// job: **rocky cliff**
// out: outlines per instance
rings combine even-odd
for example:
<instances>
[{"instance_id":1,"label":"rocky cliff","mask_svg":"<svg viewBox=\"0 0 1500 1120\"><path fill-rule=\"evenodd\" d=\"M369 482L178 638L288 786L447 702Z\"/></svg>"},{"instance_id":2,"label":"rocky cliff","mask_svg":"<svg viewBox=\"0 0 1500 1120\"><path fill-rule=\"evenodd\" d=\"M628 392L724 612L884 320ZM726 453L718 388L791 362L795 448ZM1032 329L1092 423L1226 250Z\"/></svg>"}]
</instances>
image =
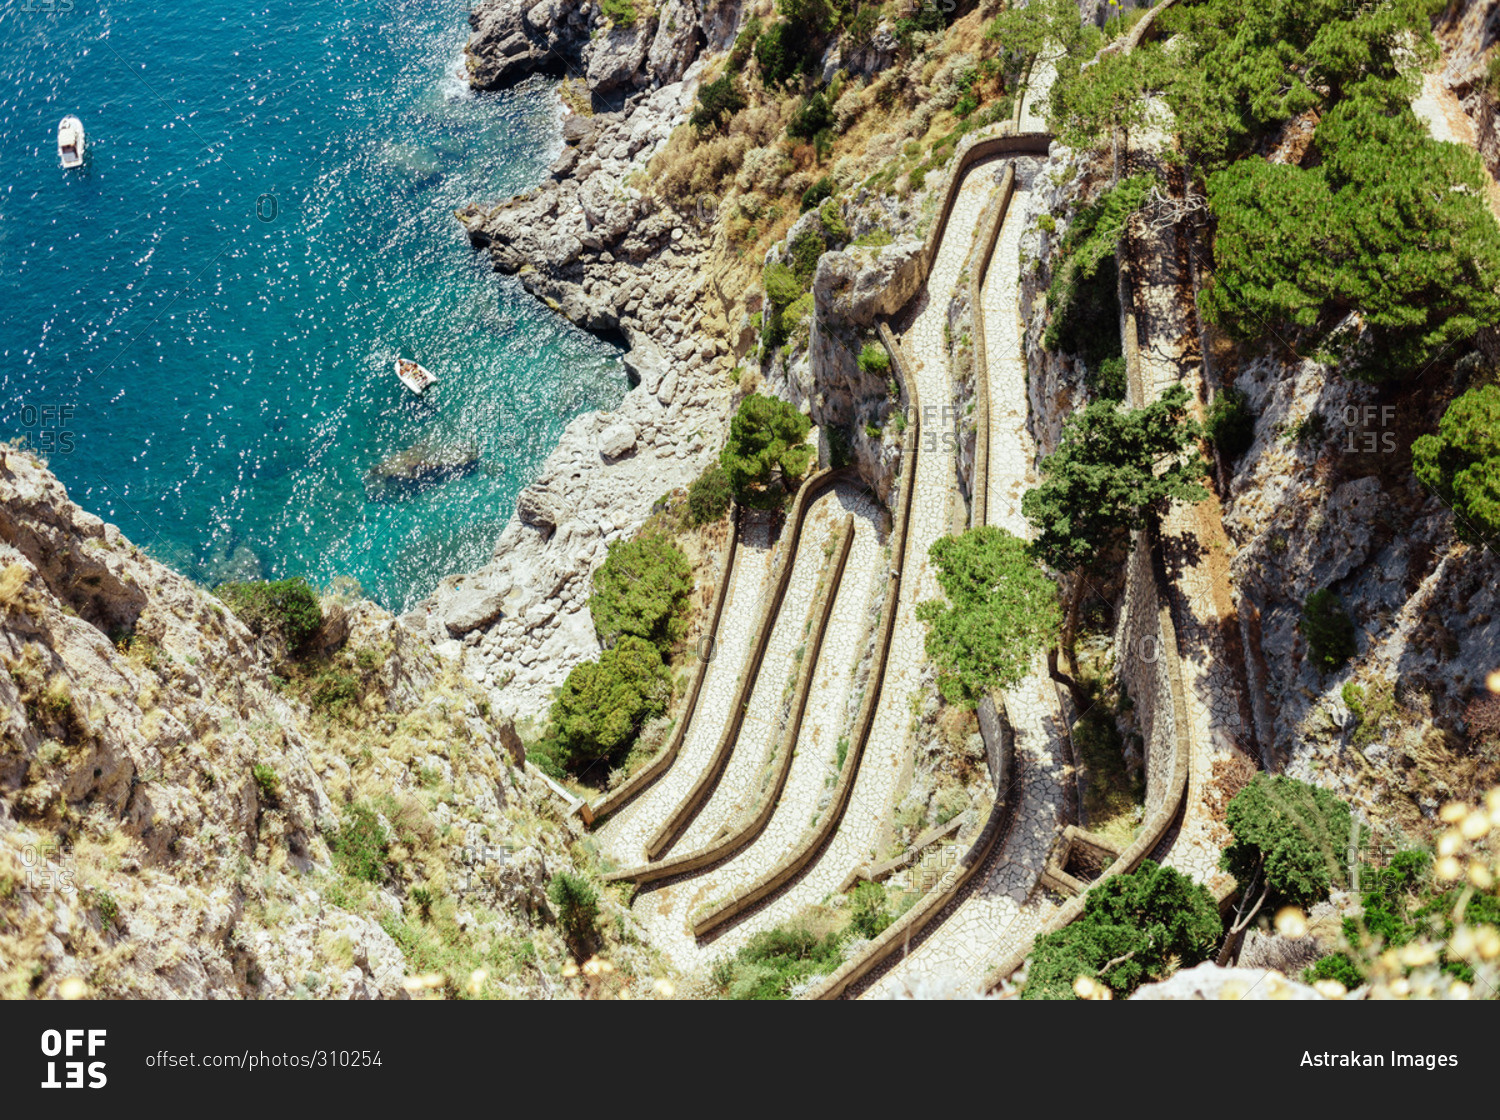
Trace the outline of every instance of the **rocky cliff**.
<instances>
[{"instance_id":1,"label":"rocky cliff","mask_svg":"<svg viewBox=\"0 0 1500 1120\"><path fill-rule=\"evenodd\" d=\"M594 5L502 1L476 6L467 57L475 86L500 89L535 71L569 75L586 81L587 95L565 114L563 153L539 188L496 205L471 205L458 215L475 246L488 252L497 270L516 274L530 291L581 327L624 339L633 388L616 411L583 416L571 423L537 478L519 497L516 514L496 544L493 561L476 572L452 576L402 621L461 659L468 676L490 690L496 706L524 721L544 714L552 693L577 663L597 656L600 648L586 607L592 570L604 559L608 544L636 531L660 496L691 482L717 456L729 415L733 359L718 293L701 261L708 244L701 224L665 207L645 188L646 165L689 114L704 50L721 50L736 30L740 7L729 2L704 11L675 0L623 27Z\"/></svg>"},{"instance_id":2,"label":"rocky cliff","mask_svg":"<svg viewBox=\"0 0 1500 1120\"><path fill-rule=\"evenodd\" d=\"M0 822L0 997L54 996L64 979L82 980L85 992L111 997L256 998L294 996L395 999L416 991L522 996L549 992L569 951L551 922L545 889L552 873L575 869L571 829L552 793L518 764L519 741L457 670L366 600L324 599L322 624L306 656L294 664L281 646L257 638L218 599L152 560L111 526L74 505L54 477L27 453L0 451ZM650 967L638 952L600 943L622 972Z\"/></svg>"}]
</instances>

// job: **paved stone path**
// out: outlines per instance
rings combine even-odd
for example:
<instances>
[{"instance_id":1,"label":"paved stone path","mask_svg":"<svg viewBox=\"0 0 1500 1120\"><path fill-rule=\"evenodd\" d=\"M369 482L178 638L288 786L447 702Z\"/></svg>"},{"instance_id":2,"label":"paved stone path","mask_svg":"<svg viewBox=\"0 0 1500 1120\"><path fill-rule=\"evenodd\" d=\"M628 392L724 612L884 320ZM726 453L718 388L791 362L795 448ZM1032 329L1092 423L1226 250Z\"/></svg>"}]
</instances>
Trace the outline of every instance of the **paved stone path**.
<instances>
[{"instance_id":1,"label":"paved stone path","mask_svg":"<svg viewBox=\"0 0 1500 1120\"><path fill-rule=\"evenodd\" d=\"M1064 823L1065 729L1055 689L1040 658L1030 675L1004 694L1006 713L1016 733L1016 770L1009 794L1019 797L1008 832L986 862L905 953L861 993L864 998L890 998L929 985L958 980L976 985L1000 960L1027 946L1057 907L1047 896L1033 893L1053 844ZM987 522L1026 538L1031 533L1019 506L1025 490L1035 483L1036 446L1028 429L1027 371L1019 306L1019 240L1025 224L1036 160L1016 159L1016 185L982 289L990 421Z\"/></svg>"},{"instance_id":2,"label":"paved stone path","mask_svg":"<svg viewBox=\"0 0 1500 1120\"><path fill-rule=\"evenodd\" d=\"M1006 709L1016 734L1016 770L1011 789L1019 798L1008 832L987 861L919 937L918 942L861 993L861 998L893 998L922 986L959 980L977 986L992 968L1013 952L1026 948L1057 909L1055 902L1035 888L1063 822L1065 761L1061 737L1065 732L1054 686L1039 663L1037 670L1004 694Z\"/></svg>"},{"instance_id":3,"label":"paved stone path","mask_svg":"<svg viewBox=\"0 0 1500 1120\"><path fill-rule=\"evenodd\" d=\"M751 693L748 711L722 776L699 813L666 854L680 854L696 850L726 834L752 806L770 755L782 735L791 683L801 665L794 652L807 643L810 613L819 582L829 562L824 550L833 539L843 512L834 492L825 492L808 507L791 579L777 615L761 668ZM703 709L700 714L722 730L732 714L728 709Z\"/></svg>"},{"instance_id":4,"label":"paved stone path","mask_svg":"<svg viewBox=\"0 0 1500 1120\"><path fill-rule=\"evenodd\" d=\"M1045 110L1055 75L1055 67L1052 61L1039 59L1035 62L1022 98L1022 111L1019 123L1019 132L1046 132Z\"/></svg>"},{"instance_id":5,"label":"paved stone path","mask_svg":"<svg viewBox=\"0 0 1500 1120\"><path fill-rule=\"evenodd\" d=\"M632 867L646 862L645 845L688 792L708 762L723 732L723 713L731 706L746 660L777 550L770 547L768 518L751 515L742 525L730 583L715 639L714 654L702 684L697 712L715 714L692 719L677 757L665 775L613 816L597 834L602 849L620 867Z\"/></svg>"},{"instance_id":6,"label":"paved stone path","mask_svg":"<svg viewBox=\"0 0 1500 1120\"><path fill-rule=\"evenodd\" d=\"M1039 164L1037 160L1017 159L1015 189L980 293L984 316L989 414L989 461L987 503L987 522L1022 537L1029 537L1029 526L1021 511L1021 495L1036 482L1036 444L1029 431L1028 371L1020 312L1019 242L1026 223L1031 183Z\"/></svg>"},{"instance_id":7,"label":"paved stone path","mask_svg":"<svg viewBox=\"0 0 1500 1120\"><path fill-rule=\"evenodd\" d=\"M871 596L885 576L880 506L868 489L858 484L841 484L820 498L812 511L835 529L847 513L855 514L855 535L816 668L786 787L764 832L744 850L717 866L643 890L633 907L653 946L662 949L679 969L688 970L734 951L761 925L752 919L731 927L724 935L700 946L690 931L694 911L758 880L794 849L830 795L838 740L847 733L853 718L850 706L855 671L871 636ZM797 669L789 650L775 662L768 653L750 710L774 699L778 710L787 677ZM805 537L798 554L816 556L822 570L823 548ZM683 841L673 849L684 853L700 845ZM762 697L762 689L774 686L775 697ZM746 797L739 811L750 811L751 801ZM765 769L764 764L751 776L758 779Z\"/></svg>"}]
</instances>

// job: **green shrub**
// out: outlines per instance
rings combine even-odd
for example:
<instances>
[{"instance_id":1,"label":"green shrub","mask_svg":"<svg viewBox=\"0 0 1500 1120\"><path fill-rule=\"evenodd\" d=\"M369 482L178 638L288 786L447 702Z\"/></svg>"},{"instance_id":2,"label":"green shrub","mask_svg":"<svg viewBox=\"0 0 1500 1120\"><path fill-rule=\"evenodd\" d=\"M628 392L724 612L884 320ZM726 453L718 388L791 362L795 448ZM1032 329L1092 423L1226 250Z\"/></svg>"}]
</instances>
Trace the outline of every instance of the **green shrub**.
<instances>
[{"instance_id":1,"label":"green shrub","mask_svg":"<svg viewBox=\"0 0 1500 1120\"><path fill-rule=\"evenodd\" d=\"M342 716L350 708L358 705L364 696L364 683L359 675L339 668L331 668L315 676L309 696L310 706L315 710L331 717Z\"/></svg>"},{"instance_id":2,"label":"green shrub","mask_svg":"<svg viewBox=\"0 0 1500 1120\"><path fill-rule=\"evenodd\" d=\"M564 761L568 754L555 737L544 737L526 746L525 758L545 774L557 781L561 781L567 777Z\"/></svg>"},{"instance_id":3,"label":"green shrub","mask_svg":"<svg viewBox=\"0 0 1500 1120\"><path fill-rule=\"evenodd\" d=\"M1349 743L1357 749L1363 749L1379 739L1386 720L1395 713L1394 688L1388 681L1374 685L1371 695L1367 697L1362 687L1350 681L1342 685L1341 694L1354 720Z\"/></svg>"},{"instance_id":4,"label":"green shrub","mask_svg":"<svg viewBox=\"0 0 1500 1120\"><path fill-rule=\"evenodd\" d=\"M1267 905L1276 908L1286 904L1306 908L1328 896L1330 890L1347 882L1351 819L1348 805L1328 791L1282 775L1270 776L1260 772L1228 804L1225 821L1235 840L1221 855L1220 867L1234 875L1248 895L1268 888Z\"/></svg>"},{"instance_id":5,"label":"green shrub","mask_svg":"<svg viewBox=\"0 0 1500 1120\"><path fill-rule=\"evenodd\" d=\"M1322 672L1332 672L1342 667L1357 651L1355 624L1338 597L1329 589L1322 589L1311 593L1305 603L1298 627L1307 644L1309 661Z\"/></svg>"},{"instance_id":6,"label":"green shrub","mask_svg":"<svg viewBox=\"0 0 1500 1120\"><path fill-rule=\"evenodd\" d=\"M437 899L431 889L421 885L412 887L409 897L411 901L416 908L419 916L423 922L431 921L432 911Z\"/></svg>"},{"instance_id":7,"label":"green shrub","mask_svg":"<svg viewBox=\"0 0 1500 1120\"><path fill-rule=\"evenodd\" d=\"M1086 383L1092 397L1099 400L1116 401L1124 400L1127 393L1127 366L1123 355L1103 359L1095 365L1087 367Z\"/></svg>"},{"instance_id":8,"label":"green shrub","mask_svg":"<svg viewBox=\"0 0 1500 1120\"><path fill-rule=\"evenodd\" d=\"M1419 481L1439 496L1453 511L1455 532L1461 540L1477 545L1500 536L1500 386L1492 384L1469 389L1449 406L1440 421L1438 434L1422 434L1412 445L1413 470Z\"/></svg>"},{"instance_id":9,"label":"green shrub","mask_svg":"<svg viewBox=\"0 0 1500 1120\"><path fill-rule=\"evenodd\" d=\"M1176 871L1146 859L1135 873L1111 877L1094 886L1087 895L1083 914L1070 925L1036 940L1022 999L1070 1000L1076 998L1072 984L1081 976L1099 981L1123 997L1142 983L1162 978L1175 967L1188 968L1209 958L1223 930L1216 902L1206 888Z\"/></svg>"},{"instance_id":10,"label":"green shrub","mask_svg":"<svg viewBox=\"0 0 1500 1120\"><path fill-rule=\"evenodd\" d=\"M881 884L874 882L860 882L849 895L851 914L851 928L862 938L873 939L889 927L894 919L889 910L886 890Z\"/></svg>"},{"instance_id":11,"label":"green shrub","mask_svg":"<svg viewBox=\"0 0 1500 1120\"><path fill-rule=\"evenodd\" d=\"M280 785L279 778L274 769L265 763L255 763L252 768L252 777L255 783L262 801L274 805L278 801Z\"/></svg>"},{"instance_id":12,"label":"green shrub","mask_svg":"<svg viewBox=\"0 0 1500 1120\"><path fill-rule=\"evenodd\" d=\"M767 298L774 309L779 310L790 304L802 294L803 287L797 276L790 267L780 262L773 262L767 265L763 273L763 284Z\"/></svg>"},{"instance_id":13,"label":"green shrub","mask_svg":"<svg viewBox=\"0 0 1500 1120\"><path fill-rule=\"evenodd\" d=\"M819 206L825 201L830 199L836 189L832 178L826 175L820 178L802 194L800 202L800 212L805 213Z\"/></svg>"},{"instance_id":14,"label":"green shrub","mask_svg":"<svg viewBox=\"0 0 1500 1120\"><path fill-rule=\"evenodd\" d=\"M700 133L721 128L725 121L746 107L747 101L732 72L727 72L717 80L700 84L697 96L697 104L690 117L690 122Z\"/></svg>"},{"instance_id":15,"label":"green shrub","mask_svg":"<svg viewBox=\"0 0 1500 1120\"><path fill-rule=\"evenodd\" d=\"M820 937L804 928L778 928L758 932L734 957L718 963L713 970L712 979L728 999L743 1000L757 999L772 1000L789 998L791 987L817 974L829 974L842 963L841 938L835 932Z\"/></svg>"},{"instance_id":16,"label":"green shrub","mask_svg":"<svg viewBox=\"0 0 1500 1120\"><path fill-rule=\"evenodd\" d=\"M721 464L714 462L689 487L687 503L690 523L695 526L701 526L717 520L729 510L733 495L729 479Z\"/></svg>"},{"instance_id":17,"label":"green shrub","mask_svg":"<svg viewBox=\"0 0 1500 1120\"><path fill-rule=\"evenodd\" d=\"M1038 227L1044 231L1050 233L1055 232L1056 228L1056 222L1053 216L1049 213L1043 213L1037 218Z\"/></svg>"},{"instance_id":18,"label":"green shrub","mask_svg":"<svg viewBox=\"0 0 1500 1120\"><path fill-rule=\"evenodd\" d=\"M805 99L795 112L787 127L787 134L794 138L810 140L818 133L830 127L833 122L833 113L826 97L821 91Z\"/></svg>"},{"instance_id":19,"label":"green shrub","mask_svg":"<svg viewBox=\"0 0 1500 1120\"><path fill-rule=\"evenodd\" d=\"M802 328L810 326L810 321L814 313L814 297L810 291L787 307L783 314L783 330L788 340L800 339Z\"/></svg>"},{"instance_id":20,"label":"green shrub","mask_svg":"<svg viewBox=\"0 0 1500 1120\"><path fill-rule=\"evenodd\" d=\"M279 638L293 654L301 654L322 625L322 613L318 598L304 578L297 577L276 581L236 581L223 583L214 588L214 592L252 632L260 636Z\"/></svg>"},{"instance_id":21,"label":"green shrub","mask_svg":"<svg viewBox=\"0 0 1500 1120\"><path fill-rule=\"evenodd\" d=\"M579 664L571 670L550 709L557 749L554 755L562 765L572 766L598 759L608 759L630 745L646 721L664 713L671 693L671 677L656 646L642 637L627 634L613 647L603 651L598 661Z\"/></svg>"},{"instance_id":22,"label":"green shrub","mask_svg":"<svg viewBox=\"0 0 1500 1120\"><path fill-rule=\"evenodd\" d=\"M693 586L691 565L679 546L663 532L649 532L628 541L617 541L609 546L607 558L594 574L589 609L601 642L608 647L627 634L646 639L665 651L681 639L686 630L688 602Z\"/></svg>"},{"instance_id":23,"label":"green shrub","mask_svg":"<svg viewBox=\"0 0 1500 1120\"><path fill-rule=\"evenodd\" d=\"M753 51L757 40L763 31L763 24L759 17L751 17L745 24L733 44L726 61L726 73L735 74L740 72Z\"/></svg>"},{"instance_id":24,"label":"green shrub","mask_svg":"<svg viewBox=\"0 0 1500 1120\"><path fill-rule=\"evenodd\" d=\"M1208 410L1205 425L1205 434L1227 460L1235 460L1251 447L1254 441L1254 415L1249 406L1247 396L1237 388L1227 388L1216 395Z\"/></svg>"},{"instance_id":25,"label":"green shrub","mask_svg":"<svg viewBox=\"0 0 1500 1120\"><path fill-rule=\"evenodd\" d=\"M893 235L887 230L883 228L876 228L854 239L851 244L856 247L868 247L879 248L892 244L894 240Z\"/></svg>"},{"instance_id":26,"label":"green shrub","mask_svg":"<svg viewBox=\"0 0 1500 1120\"><path fill-rule=\"evenodd\" d=\"M799 294L806 291L807 286L814 276L819 259L826 247L820 232L809 229L796 237L790 245L791 265L795 276L799 283Z\"/></svg>"},{"instance_id":27,"label":"green shrub","mask_svg":"<svg viewBox=\"0 0 1500 1120\"><path fill-rule=\"evenodd\" d=\"M345 807L343 822L330 844L336 865L349 877L377 884L384 880L389 841L374 809L362 803Z\"/></svg>"},{"instance_id":28,"label":"green shrub","mask_svg":"<svg viewBox=\"0 0 1500 1120\"><path fill-rule=\"evenodd\" d=\"M955 537L942 537L929 549L946 601L930 600L918 604L917 617L929 625L925 649L937 667L939 692L951 703L972 709L989 690L1013 685L1025 676L1037 652L1055 646L1063 619L1055 585L1032 559L1025 541L995 526L980 526Z\"/></svg>"},{"instance_id":29,"label":"green shrub","mask_svg":"<svg viewBox=\"0 0 1500 1120\"><path fill-rule=\"evenodd\" d=\"M891 367L891 360L888 352L883 344L878 342L870 342L863 346L858 357L859 368L866 373L884 378L889 374Z\"/></svg>"},{"instance_id":30,"label":"green shrub","mask_svg":"<svg viewBox=\"0 0 1500 1120\"><path fill-rule=\"evenodd\" d=\"M604 13L616 27L625 28L633 26L638 16L633 0L600 0L601 8Z\"/></svg>"},{"instance_id":31,"label":"green shrub","mask_svg":"<svg viewBox=\"0 0 1500 1120\"><path fill-rule=\"evenodd\" d=\"M598 893L581 875L559 870L548 883L548 898L556 909L558 926L576 951L582 951L595 935L599 911Z\"/></svg>"},{"instance_id":32,"label":"green shrub","mask_svg":"<svg viewBox=\"0 0 1500 1120\"><path fill-rule=\"evenodd\" d=\"M117 925L119 921L119 904L112 894L106 890L99 889L93 892L94 903L98 913L102 927L107 931Z\"/></svg>"},{"instance_id":33,"label":"green shrub","mask_svg":"<svg viewBox=\"0 0 1500 1120\"><path fill-rule=\"evenodd\" d=\"M828 191L818 204L819 218L825 232L830 247L847 243L849 239L849 231L842 214L838 201L832 197L834 187L832 181L825 176L814 188L825 182L828 184Z\"/></svg>"},{"instance_id":34,"label":"green shrub","mask_svg":"<svg viewBox=\"0 0 1500 1120\"><path fill-rule=\"evenodd\" d=\"M1312 966L1304 970L1303 979L1307 984L1314 984L1322 980L1334 980L1341 984L1348 990L1354 990L1364 983L1364 976L1347 954L1341 952L1324 956Z\"/></svg>"},{"instance_id":35,"label":"green shrub","mask_svg":"<svg viewBox=\"0 0 1500 1120\"><path fill-rule=\"evenodd\" d=\"M730 434L720 458L737 500L744 506L763 509L775 508L783 502L808 469L816 452L806 441L811 421L786 401L756 393L744 399L732 420Z\"/></svg>"}]
</instances>

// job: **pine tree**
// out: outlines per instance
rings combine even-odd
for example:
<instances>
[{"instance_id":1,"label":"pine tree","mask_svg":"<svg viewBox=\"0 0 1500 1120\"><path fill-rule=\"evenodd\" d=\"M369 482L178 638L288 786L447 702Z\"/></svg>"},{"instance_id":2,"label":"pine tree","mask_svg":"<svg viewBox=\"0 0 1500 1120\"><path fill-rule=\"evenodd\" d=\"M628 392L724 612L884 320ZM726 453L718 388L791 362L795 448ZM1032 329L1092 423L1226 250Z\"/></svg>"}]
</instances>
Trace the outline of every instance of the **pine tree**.
<instances>
[{"instance_id":1,"label":"pine tree","mask_svg":"<svg viewBox=\"0 0 1500 1120\"><path fill-rule=\"evenodd\" d=\"M1096 401L1066 421L1061 443L1041 464L1042 482L1023 496L1022 511L1038 532L1031 546L1033 554L1057 571L1071 571L1092 563L1127 531L1144 528L1149 512L1166 501L1202 501L1208 493L1199 483L1208 469L1200 453L1187 449L1201 434L1200 426L1187 415L1188 393L1182 385L1172 385L1145 409L1123 410L1111 401Z\"/></svg>"},{"instance_id":2,"label":"pine tree","mask_svg":"<svg viewBox=\"0 0 1500 1120\"><path fill-rule=\"evenodd\" d=\"M816 450L806 440L811 427L810 419L783 400L753 393L743 401L732 420L730 434L720 458L737 500L744 506L762 509L774 508L782 503L810 466Z\"/></svg>"},{"instance_id":3,"label":"pine tree","mask_svg":"<svg viewBox=\"0 0 1500 1120\"><path fill-rule=\"evenodd\" d=\"M1488 385L1468 390L1448 407L1439 425L1438 435L1421 435L1412 445L1413 470L1419 480L1435 492L1454 512L1454 529L1460 539L1474 544L1500 539L1500 386Z\"/></svg>"},{"instance_id":4,"label":"pine tree","mask_svg":"<svg viewBox=\"0 0 1500 1120\"><path fill-rule=\"evenodd\" d=\"M1038 651L1055 647L1062 622L1056 587L1030 557L1025 541L998 528L984 525L956 537L944 537L933 544L929 554L939 570L938 581L948 601L931 600L918 605L918 618L930 625L925 648L938 667L938 688L949 703L973 708L989 689L1011 686L1025 675Z\"/></svg>"},{"instance_id":5,"label":"pine tree","mask_svg":"<svg viewBox=\"0 0 1500 1120\"><path fill-rule=\"evenodd\" d=\"M606 560L593 575L594 590L588 605L602 645L611 645L623 635L633 635L651 641L664 651L681 639L687 624L686 608L693 585L691 565L678 545L663 533L649 533L634 539L611 544Z\"/></svg>"}]
</instances>

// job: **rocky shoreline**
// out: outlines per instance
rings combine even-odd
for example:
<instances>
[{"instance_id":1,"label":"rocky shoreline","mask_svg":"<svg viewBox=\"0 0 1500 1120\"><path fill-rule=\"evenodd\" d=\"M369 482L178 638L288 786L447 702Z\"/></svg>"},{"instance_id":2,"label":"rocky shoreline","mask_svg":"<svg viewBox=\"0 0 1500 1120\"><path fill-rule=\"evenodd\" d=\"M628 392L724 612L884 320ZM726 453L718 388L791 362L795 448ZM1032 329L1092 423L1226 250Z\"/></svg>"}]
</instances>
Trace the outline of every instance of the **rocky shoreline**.
<instances>
[{"instance_id":1,"label":"rocky shoreline","mask_svg":"<svg viewBox=\"0 0 1500 1120\"><path fill-rule=\"evenodd\" d=\"M401 621L444 651L460 658L466 675L489 690L498 709L522 721L544 715L553 690L577 663L596 657L600 649L587 608L591 575L611 543L635 532L663 494L690 483L717 455L731 409L733 356L722 302L704 263L710 246L699 223L662 206L638 187L649 161L691 110L704 53L726 49L739 26L740 6L727 3L706 14L675 0L626 28L614 27L598 8L578 9L549 0L527 8L521 0L480 0L469 16L474 32L465 50L472 84L476 89L503 89L536 72L584 78L592 104L570 106L563 116L564 149L547 180L530 192L488 208L473 203L457 214L476 249L488 252L497 271L516 274L528 290L584 329L623 337L632 388L617 410L580 416L569 425L538 476L518 497L516 512L496 544L492 560L477 571L449 576Z\"/></svg>"}]
</instances>

